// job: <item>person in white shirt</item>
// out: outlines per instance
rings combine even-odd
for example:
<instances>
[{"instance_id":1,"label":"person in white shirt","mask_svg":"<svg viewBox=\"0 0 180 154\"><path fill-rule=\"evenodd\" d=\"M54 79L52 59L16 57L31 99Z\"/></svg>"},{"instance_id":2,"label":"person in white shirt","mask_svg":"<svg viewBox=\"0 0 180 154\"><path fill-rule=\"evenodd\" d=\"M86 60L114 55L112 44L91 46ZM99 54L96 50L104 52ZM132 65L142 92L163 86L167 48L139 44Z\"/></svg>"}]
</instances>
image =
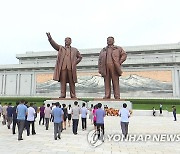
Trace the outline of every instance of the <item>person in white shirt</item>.
<instances>
[{"instance_id":1,"label":"person in white shirt","mask_svg":"<svg viewBox=\"0 0 180 154\"><path fill-rule=\"evenodd\" d=\"M49 127L49 123L52 111L51 112L50 104L47 104L47 106L44 111L45 115L45 125L47 131Z\"/></svg>"},{"instance_id":2,"label":"person in white shirt","mask_svg":"<svg viewBox=\"0 0 180 154\"><path fill-rule=\"evenodd\" d=\"M83 131L86 130L87 126L87 115L88 111L86 107L85 108L85 103L83 103L81 110L81 115L82 125L82 129Z\"/></svg>"},{"instance_id":3,"label":"person in white shirt","mask_svg":"<svg viewBox=\"0 0 180 154\"><path fill-rule=\"evenodd\" d=\"M28 108L27 121L27 136L31 135L30 134L30 124L32 124L32 135L35 135L36 134L35 129L34 123L35 119L35 115L36 113L34 108L33 107L33 103L30 103L30 107Z\"/></svg>"},{"instance_id":4,"label":"person in white shirt","mask_svg":"<svg viewBox=\"0 0 180 154\"><path fill-rule=\"evenodd\" d=\"M91 122L92 125L93 123L93 104L91 104L91 107L89 109L89 118Z\"/></svg>"},{"instance_id":5,"label":"person in white shirt","mask_svg":"<svg viewBox=\"0 0 180 154\"><path fill-rule=\"evenodd\" d=\"M124 136L124 138L126 138L128 133L128 126L129 122L130 112L126 107L127 107L127 105L125 102L123 105L123 108L120 109L119 114L121 118L121 127L122 133Z\"/></svg>"},{"instance_id":6,"label":"person in white shirt","mask_svg":"<svg viewBox=\"0 0 180 154\"><path fill-rule=\"evenodd\" d=\"M76 100L74 103L75 106L72 108L72 117L73 125L72 123L73 130L73 134L76 135L77 135L78 126L79 122L80 108L79 109L78 103Z\"/></svg>"},{"instance_id":7,"label":"person in white shirt","mask_svg":"<svg viewBox=\"0 0 180 154\"><path fill-rule=\"evenodd\" d=\"M70 127L71 120L72 116L72 108L70 103L67 109L68 117L68 126Z\"/></svg>"},{"instance_id":8,"label":"person in white shirt","mask_svg":"<svg viewBox=\"0 0 180 154\"><path fill-rule=\"evenodd\" d=\"M7 109L8 107L6 102L2 108L3 121L2 122L3 125L6 125L7 119Z\"/></svg>"}]
</instances>

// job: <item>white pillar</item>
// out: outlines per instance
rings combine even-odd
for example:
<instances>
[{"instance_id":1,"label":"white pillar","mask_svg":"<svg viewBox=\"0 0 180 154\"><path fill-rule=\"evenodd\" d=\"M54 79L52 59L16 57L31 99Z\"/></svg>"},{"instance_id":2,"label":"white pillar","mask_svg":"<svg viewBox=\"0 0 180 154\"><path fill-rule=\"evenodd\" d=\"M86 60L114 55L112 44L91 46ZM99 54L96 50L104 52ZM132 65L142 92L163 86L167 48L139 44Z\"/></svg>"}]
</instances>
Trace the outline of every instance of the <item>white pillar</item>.
<instances>
[{"instance_id":1,"label":"white pillar","mask_svg":"<svg viewBox=\"0 0 180 154\"><path fill-rule=\"evenodd\" d=\"M175 75L175 69L172 69L172 85L173 93L173 97L176 97L176 88Z\"/></svg>"},{"instance_id":2,"label":"white pillar","mask_svg":"<svg viewBox=\"0 0 180 154\"><path fill-rule=\"evenodd\" d=\"M3 77L2 88L3 86L2 92L3 97L4 96L6 92L5 90L6 86L6 72L4 71Z\"/></svg>"},{"instance_id":3,"label":"white pillar","mask_svg":"<svg viewBox=\"0 0 180 154\"><path fill-rule=\"evenodd\" d=\"M20 75L19 70L17 75L16 82L16 95L19 95L20 82Z\"/></svg>"},{"instance_id":4,"label":"white pillar","mask_svg":"<svg viewBox=\"0 0 180 154\"><path fill-rule=\"evenodd\" d=\"M179 73L179 69L178 71L175 67L174 71L173 75L174 73L173 81L174 79L173 84L173 93L175 97L180 97L180 89L179 84L180 86Z\"/></svg>"},{"instance_id":5,"label":"white pillar","mask_svg":"<svg viewBox=\"0 0 180 154\"><path fill-rule=\"evenodd\" d=\"M178 68L177 73L177 82L178 80L177 87L177 95L178 93L177 97L180 97L180 70Z\"/></svg>"},{"instance_id":6,"label":"white pillar","mask_svg":"<svg viewBox=\"0 0 180 154\"><path fill-rule=\"evenodd\" d=\"M30 75L32 75L31 82L32 80L31 86L32 84L31 91L31 96L35 96L36 94L36 78L34 69L32 74Z\"/></svg>"}]
</instances>

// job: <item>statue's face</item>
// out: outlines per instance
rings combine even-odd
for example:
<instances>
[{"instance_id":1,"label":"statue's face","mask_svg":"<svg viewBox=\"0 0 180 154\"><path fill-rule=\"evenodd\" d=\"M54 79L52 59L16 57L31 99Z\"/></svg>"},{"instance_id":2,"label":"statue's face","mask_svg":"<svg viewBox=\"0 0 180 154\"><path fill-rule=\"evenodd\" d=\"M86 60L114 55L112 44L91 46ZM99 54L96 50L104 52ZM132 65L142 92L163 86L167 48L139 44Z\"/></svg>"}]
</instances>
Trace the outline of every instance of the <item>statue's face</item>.
<instances>
[{"instance_id":1,"label":"statue's face","mask_svg":"<svg viewBox=\"0 0 180 154\"><path fill-rule=\"evenodd\" d=\"M71 39L72 38L69 37L65 38L65 44L66 46L70 46L71 44Z\"/></svg>"},{"instance_id":2,"label":"statue's face","mask_svg":"<svg viewBox=\"0 0 180 154\"><path fill-rule=\"evenodd\" d=\"M112 37L108 37L107 40L107 44L109 45L113 45L114 43L114 38Z\"/></svg>"}]
</instances>

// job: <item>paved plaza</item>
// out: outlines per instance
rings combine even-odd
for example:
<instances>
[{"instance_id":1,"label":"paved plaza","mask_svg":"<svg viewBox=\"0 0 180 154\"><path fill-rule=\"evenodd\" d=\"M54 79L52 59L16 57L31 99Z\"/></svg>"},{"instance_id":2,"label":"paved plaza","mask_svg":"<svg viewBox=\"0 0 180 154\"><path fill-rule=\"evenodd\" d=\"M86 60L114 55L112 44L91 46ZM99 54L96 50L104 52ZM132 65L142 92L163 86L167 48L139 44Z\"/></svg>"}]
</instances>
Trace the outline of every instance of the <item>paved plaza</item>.
<instances>
[{"instance_id":1,"label":"paved plaza","mask_svg":"<svg viewBox=\"0 0 180 154\"><path fill-rule=\"evenodd\" d=\"M93 129L93 125L91 125L88 118L88 126L86 131L82 131L81 126L81 120L79 124L78 135L73 135L71 127L67 127L67 130L63 131L61 136L61 140L54 140L53 135L53 123L50 124L50 129L45 131L45 126L41 125L38 125L38 120L36 120L36 135L27 136L25 130L23 134L24 141L17 141L17 133L13 136L11 130L7 130L7 126L4 126L0 123L0 154L43 154L41 153L50 154L75 154L73 153L82 154L117 154L121 153L126 154L154 154L152 153L161 154L171 154L180 153L180 142L167 142L169 141L161 142L156 142L150 141L144 142L138 141L140 142L119 141L111 140L111 141L105 138L105 142L98 146L94 147L89 143L87 138L89 132ZM154 117L152 116L133 116L130 118L129 131L130 134L174 134L180 134L180 121L174 121L172 116L167 117L159 116ZM111 134L121 134L120 125L120 118L109 116L105 118L105 131L106 135ZM180 116L178 115L176 120L180 119Z\"/></svg>"}]
</instances>

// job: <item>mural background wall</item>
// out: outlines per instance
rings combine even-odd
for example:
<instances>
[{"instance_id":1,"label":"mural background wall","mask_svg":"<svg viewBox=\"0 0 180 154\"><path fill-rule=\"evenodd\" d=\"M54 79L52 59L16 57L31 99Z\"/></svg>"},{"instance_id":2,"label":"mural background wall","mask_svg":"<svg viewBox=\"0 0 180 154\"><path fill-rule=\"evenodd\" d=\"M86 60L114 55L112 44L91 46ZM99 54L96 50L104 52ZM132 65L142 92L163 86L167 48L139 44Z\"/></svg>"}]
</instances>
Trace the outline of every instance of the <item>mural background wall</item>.
<instances>
[{"instance_id":1,"label":"mural background wall","mask_svg":"<svg viewBox=\"0 0 180 154\"><path fill-rule=\"evenodd\" d=\"M124 72L122 77L120 77L120 84L121 98L124 97L169 97L173 96L172 81L172 74L171 70L164 71L160 70L158 71L140 71L128 72ZM103 79L98 73L94 72L84 73L86 72L80 73L78 73L78 82L76 85L76 89L77 97L103 97L104 95L104 81ZM50 73L43 73L41 74L37 74L36 77L36 95L40 95L59 96L60 94L60 84L57 82L52 80L54 74ZM67 89L67 96L69 96L69 86Z\"/></svg>"}]
</instances>

